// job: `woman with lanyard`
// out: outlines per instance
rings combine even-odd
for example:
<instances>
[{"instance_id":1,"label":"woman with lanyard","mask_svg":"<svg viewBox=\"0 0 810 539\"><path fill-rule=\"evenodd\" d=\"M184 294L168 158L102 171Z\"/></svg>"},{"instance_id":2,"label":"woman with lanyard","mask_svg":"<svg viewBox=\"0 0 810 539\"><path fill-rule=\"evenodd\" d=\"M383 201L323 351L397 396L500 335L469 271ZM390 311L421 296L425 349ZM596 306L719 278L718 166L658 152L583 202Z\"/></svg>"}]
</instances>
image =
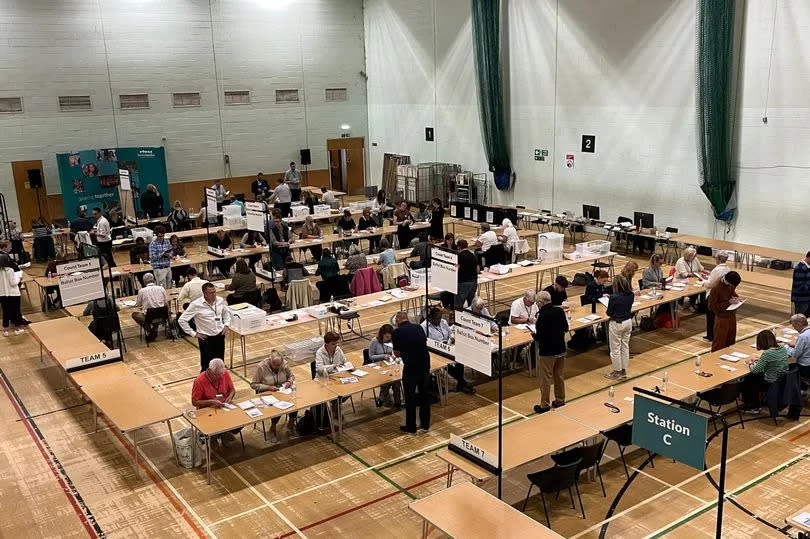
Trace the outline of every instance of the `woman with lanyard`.
<instances>
[{"instance_id":1,"label":"woman with lanyard","mask_svg":"<svg viewBox=\"0 0 810 539\"><path fill-rule=\"evenodd\" d=\"M273 348L268 357L260 362L254 375L251 386L257 393L270 392L275 392L289 389L294 385L295 377L283 355ZM271 418L270 441L274 443L279 441L277 433L277 425L281 416ZM297 412L290 412L288 416L287 422L289 434L294 434Z\"/></svg>"}]
</instances>

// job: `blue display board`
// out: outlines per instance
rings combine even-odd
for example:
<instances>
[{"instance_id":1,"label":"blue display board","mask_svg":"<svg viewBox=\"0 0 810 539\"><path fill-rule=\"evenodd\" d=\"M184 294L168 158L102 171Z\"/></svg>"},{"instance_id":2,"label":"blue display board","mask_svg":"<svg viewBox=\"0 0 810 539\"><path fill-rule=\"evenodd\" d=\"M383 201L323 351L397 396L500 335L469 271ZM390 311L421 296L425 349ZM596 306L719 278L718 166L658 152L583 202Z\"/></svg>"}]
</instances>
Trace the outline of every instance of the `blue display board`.
<instances>
[{"instance_id":1,"label":"blue display board","mask_svg":"<svg viewBox=\"0 0 810 539\"><path fill-rule=\"evenodd\" d=\"M169 212L168 185L164 149L160 147L130 147L126 148L113 148L56 154L65 215L68 220L74 217L81 208L86 208L90 212L93 207L100 207L105 214L112 210L121 211L121 198L119 169L126 169L130 171L131 194L134 201L136 211L140 213L140 195L148 184L154 184L164 197L164 214ZM127 206L130 210L133 206L128 202ZM125 196L131 196L125 192Z\"/></svg>"}]
</instances>

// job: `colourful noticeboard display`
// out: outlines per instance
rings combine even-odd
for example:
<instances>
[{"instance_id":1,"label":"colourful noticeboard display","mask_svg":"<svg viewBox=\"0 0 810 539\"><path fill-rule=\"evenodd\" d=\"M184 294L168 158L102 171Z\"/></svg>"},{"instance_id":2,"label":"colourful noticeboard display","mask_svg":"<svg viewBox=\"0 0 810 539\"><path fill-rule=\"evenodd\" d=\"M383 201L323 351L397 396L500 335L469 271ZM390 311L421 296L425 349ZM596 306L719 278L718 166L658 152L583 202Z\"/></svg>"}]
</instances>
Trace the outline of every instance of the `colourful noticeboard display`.
<instances>
[{"instance_id":1,"label":"colourful noticeboard display","mask_svg":"<svg viewBox=\"0 0 810 539\"><path fill-rule=\"evenodd\" d=\"M112 210L120 212L122 203L120 186L121 182L119 170L129 170L131 191L124 191L123 196L130 197L134 200L136 212L140 212L140 196L147 184L154 184L164 197L164 214L169 212L168 187L164 149L160 147L131 147L129 148L113 148L56 154L65 215L68 220L74 218L79 210L85 208L89 215L93 207L100 207L105 215ZM127 208L131 210L133 204L127 200Z\"/></svg>"}]
</instances>

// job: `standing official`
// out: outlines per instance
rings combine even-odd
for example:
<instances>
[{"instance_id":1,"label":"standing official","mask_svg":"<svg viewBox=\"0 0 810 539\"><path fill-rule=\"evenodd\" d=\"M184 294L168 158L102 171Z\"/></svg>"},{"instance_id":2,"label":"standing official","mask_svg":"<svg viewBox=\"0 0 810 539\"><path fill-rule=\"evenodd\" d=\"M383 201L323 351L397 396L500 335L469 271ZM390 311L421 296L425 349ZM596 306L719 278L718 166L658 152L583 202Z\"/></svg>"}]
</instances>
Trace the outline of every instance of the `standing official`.
<instances>
[{"instance_id":1,"label":"standing official","mask_svg":"<svg viewBox=\"0 0 810 539\"><path fill-rule=\"evenodd\" d=\"M113 257L112 248L112 244L111 227L109 221L104 217L100 208L96 207L93 210L93 215L96 220L96 244L101 255L106 259L109 266L114 268L116 265Z\"/></svg>"},{"instance_id":2,"label":"standing official","mask_svg":"<svg viewBox=\"0 0 810 539\"><path fill-rule=\"evenodd\" d=\"M191 302L178 320L178 324L184 332L197 338L199 343L201 372L207 369L212 359L224 357L225 345L225 328L230 326L231 320L231 314L225 300L216 295L216 287L211 283L207 283L202 286L203 296ZM196 331L191 328L189 323L192 319L195 323Z\"/></svg>"},{"instance_id":3,"label":"standing official","mask_svg":"<svg viewBox=\"0 0 810 539\"><path fill-rule=\"evenodd\" d=\"M402 381L406 403L405 420L406 424L400 427L401 431L413 434L417 432L416 419L416 408L419 404L420 430L425 431L429 430L431 411L430 380L430 356L427 346L427 341L425 333L421 327L410 322L406 312L398 312L395 319L397 326L392 338L394 354L401 358L404 366Z\"/></svg>"},{"instance_id":4,"label":"standing official","mask_svg":"<svg viewBox=\"0 0 810 539\"><path fill-rule=\"evenodd\" d=\"M289 186L293 202L294 201L299 201L301 197L301 175L300 171L296 170L296 163L291 161L289 170L285 172L284 180Z\"/></svg>"}]
</instances>

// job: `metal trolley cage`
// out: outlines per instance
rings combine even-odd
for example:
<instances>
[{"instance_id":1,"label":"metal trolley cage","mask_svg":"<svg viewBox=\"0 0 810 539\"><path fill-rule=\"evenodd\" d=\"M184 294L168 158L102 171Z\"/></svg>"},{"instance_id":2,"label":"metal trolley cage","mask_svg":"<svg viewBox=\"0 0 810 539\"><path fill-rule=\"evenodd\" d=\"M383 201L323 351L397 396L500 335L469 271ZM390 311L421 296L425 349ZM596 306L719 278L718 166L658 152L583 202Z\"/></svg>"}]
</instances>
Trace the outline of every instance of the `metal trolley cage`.
<instances>
[{"instance_id":1,"label":"metal trolley cage","mask_svg":"<svg viewBox=\"0 0 810 539\"><path fill-rule=\"evenodd\" d=\"M485 205L491 204L491 184L488 174L484 173L475 173L468 171L463 171L456 175L454 188L451 191L451 202L455 202Z\"/></svg>"},{"instance_id":2,"label":"metal trolley cage","mask_svg":"<svg viewBox=\"0 0 810 539\"><path fill-rule=\"evenodd\" d=\"M445 207L450 201L451 192L456 184L456 177L461 171L461 166L456 164L434 162L428 163L401 165L397 166L397 172L394 196L394 202L405 201L412 203L429 202L434 198L439 198Z\"/></svg>"}]
</instances>

